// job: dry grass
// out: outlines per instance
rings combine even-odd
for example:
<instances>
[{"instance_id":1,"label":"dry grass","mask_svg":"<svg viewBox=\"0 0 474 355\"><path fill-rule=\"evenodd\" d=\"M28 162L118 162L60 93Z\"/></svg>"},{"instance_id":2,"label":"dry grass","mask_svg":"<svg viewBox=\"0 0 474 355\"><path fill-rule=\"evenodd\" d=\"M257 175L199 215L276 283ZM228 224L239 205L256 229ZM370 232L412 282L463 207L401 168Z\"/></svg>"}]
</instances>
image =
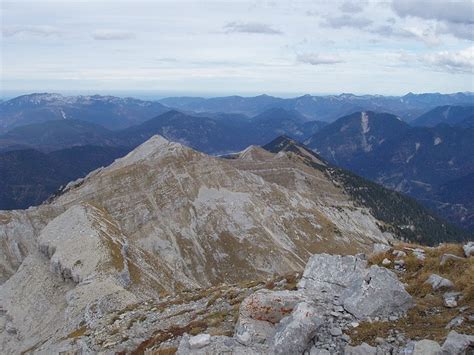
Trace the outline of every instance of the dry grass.
<instances>
[{"instance_id":1,"label":"dry grass","mask_svg":"<svg viewBox=\"0 0 474 355\"><path fill-rule=\"evenodd\" d=\"M85 334L87 330L86 326L83 326L79 328L70 333L66 338L66 339L70 339L80 337L84 335Z\"/></svg>"},{"instance_id":2,"label":"dry grass","mask_svg":"<svg viewBox=\"0 0 474 355\"><path fill-rule=\"evenodd\" d=\"M442 296L446 290L433 291L430 285L425 282L431 274L437 274L452 281L454 285L453 291L461 291L464 297L458 302L458 306L470 306L469 310L474 310L474 258L464 258L460 260L450 260L443 265L439 265L443 254L451 254L463 257L462 245L456 244L443 244L436 248L428 248L423 246L408 244L401 244L394 247L395 250L404 250L408 255L404 258L406 271L399 275L400 280L407 284L406 290L415 298L416 306L407 312L407 316L395 322L362 322L359 327L351 330L349 334L355 344L366 342L373 345L376 337L386 337L391 329L401 331L408 337L412 339L430 339L440 342L444 341L449 331L446 327L449 321L460 314L457 308L452 309L444 307ZM391 251L371 256L368 263L380 265L385 257L393 262L387 268L393 268L394 257ZM421 248L425 250L426 260L420 261L404 247L413 248ZM454 329L459 332L470 334L474 334L474 325L466 321L459 327Z\"/></svg>"}]
</instances>

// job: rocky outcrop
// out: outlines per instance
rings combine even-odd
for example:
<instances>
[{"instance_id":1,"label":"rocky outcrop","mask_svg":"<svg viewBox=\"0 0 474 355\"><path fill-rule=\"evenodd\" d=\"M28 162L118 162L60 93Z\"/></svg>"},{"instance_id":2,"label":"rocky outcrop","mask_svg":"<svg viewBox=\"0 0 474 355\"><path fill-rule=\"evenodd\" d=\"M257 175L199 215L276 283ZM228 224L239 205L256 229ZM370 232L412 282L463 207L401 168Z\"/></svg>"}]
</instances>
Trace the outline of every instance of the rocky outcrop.
<instances>
[{"instance_id":1,"label":"rocky outcrop","mask_svg":"<svg viewBox=\"0 0 474 355\"><path fill-rule=\"evenodd\" d=\"M396 315L401 316L413 305L413 301L393 272L377 266L367 267L367 261L361 256L346 256L322 254L316 254L310 258L296 291L278 291L262 290L251 295L242 301L234 338L239 344L235 350L246 352L240 347L247 346L247 352L254 352L253 346L259 346L260 351L264 350L274 354L300 354L306 351L313 353L330 349L337 353L358 354L375 353L376 349L366 344L358 347L351 347L346 344L351 339L343 332L359 324L355 320L373 317L387 318ZM189 340L183 339L179 349L189 349ZM231 340L227 340L227 344L231 344Z\"/></svg>"},{"instance_id":2,"label":"rocky outcrop","mask_svg":"<svg viewBox=\"0 0 474 355\"><path fill-rule=\"evenodd\" d=\"M353 256L342 256L322 254L311 257L298 287L307 293L314 295L315 299L322 297L333 299L336 295L344 309L360 319L367 317L380 316L386 316L403 313L413 305L411 297L405 290L403 286L393 272L374 265L367 269L367 261Z\"/></svg>"}]
</instances>

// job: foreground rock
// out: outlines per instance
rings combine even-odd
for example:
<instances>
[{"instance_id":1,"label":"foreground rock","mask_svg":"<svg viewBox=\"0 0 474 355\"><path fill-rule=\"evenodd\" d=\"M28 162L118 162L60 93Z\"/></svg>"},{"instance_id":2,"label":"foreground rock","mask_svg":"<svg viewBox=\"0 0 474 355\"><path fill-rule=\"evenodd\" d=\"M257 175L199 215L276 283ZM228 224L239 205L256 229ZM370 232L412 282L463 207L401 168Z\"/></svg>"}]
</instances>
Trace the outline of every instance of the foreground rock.
<instances>
[{"instance_id":1,"label":"foreground rock","mask_svg":"<svg viewBox=\"0 0 474 355\"><path fill-rule=\"evenodd\" d=\"M278 291L274 292L267 290L258 291L244 300L241 305L234 339L238 343L233 350L237 353L242 352L252 353L267 352L271 354L301 354L306 351L312 354L338 353L359 354L375 353L376 349L366 344L358 347L348 346L349 337L343 331L358 325L355 321L373 317L402 316L413 304L412 298L406 291L393 272L377 266L368 267L367 262L364 257L318 254L311 257L296 290L292 291ZM180 349L190 349L187 338L183 338ZM216 339L216 345L209 345L209 350L222 345L222 339ZM234 340L227 339L224 343L231 348Z\"/></svg>"},{"instance_id":2,"label":"foreground rock","mask_svg":"<svg viewBox=\"0 0 474 355\"><path fill-rule=\"evenodd\" d=\"M469 257L474 256L474 242L468 242L467 244L463 246L463 249L466 257Z\"/></svg>"},{"instance_id":3,"label":"foreground rock","mask_svg":"<svg viewBox=\"0 0 474 355\"><path fill-rule=\"evenodd\" d=\"M339 302L346 310L357 318L362 319L368 317L397 315L403 313L414 305L412 299L394 273L386 269L374 265L367 269L367 261L353 256L343 256L322 254L311 257L298 287L315 299L323 298L332 299L337 296Z\"/></svg>"},{"instance_id":4,"label":"foreground rock","mask_svg":"<svg viewBox=\"0 0 474 355\"><path fill-rule=\"evenodd\" d=\"M442 347L443 354L454 355L459 355L468 354L469 350L472 354L474 351L474 335L468 335L460 334L455 331L451 331L449 334Z\"/></svg>"}]
</instances>

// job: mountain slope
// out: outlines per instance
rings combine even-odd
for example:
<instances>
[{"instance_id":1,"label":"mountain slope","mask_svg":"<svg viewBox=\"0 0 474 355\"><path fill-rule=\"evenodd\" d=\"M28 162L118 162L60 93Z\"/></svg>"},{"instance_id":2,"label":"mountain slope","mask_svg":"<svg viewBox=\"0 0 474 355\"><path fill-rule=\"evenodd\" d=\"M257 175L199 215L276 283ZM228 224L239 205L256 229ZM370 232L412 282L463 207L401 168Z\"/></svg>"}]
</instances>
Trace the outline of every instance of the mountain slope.
<instances>
[{"instance_id":1,"label":"mountain slope","mask_svg":"<svg viewBox=\"0 0 474 355\"><path fill-rule=\"evenodd\" d=\"M413 199L369 181L348 171L331 165L308 148L286 137L279 137L262 148L274 153L283 152L292 152L304 158L305 163L322 171L332 180L344 188L345 192L357 203L370 209L372 215L384 223L384 227L405 240L417 241L427 244L439 243L444 240L460 240L467 238L469 234L453 226L422 206Z\"/></svg>"},{"instance_id":2,"label":"mountain slope","mask_svg":"<svg viewBox=\"0 0 474 355\"><path fill-rule=\"evenodd\" d=\"M85 175L96 168L110 164L113 160L125 154L128 150L123 148L84 146L57 151L47 154L34 150L23 150L0 153L0 198L0 209L14 209L27 208L41 203L58 190L60 186Z\"/></svg>"},{"instance_id":3,"label":"mountain slope","mask_svg":"<svg viewBox=\"0 0 474 355\"><path fill-rule=\"evenodd\" d=\"M114 134L102 126L88 122L70 119L66 120L60 120L50 121L17 127L0 136L0 150L15 150L21 147L34 149L38 148L45 152L62 149L68 147L89 145L106 146L117 145L114 141Z\"/></svg>"},{"instance_id":4,"label":"mountain slope","mask_svg":"<svg viewBox=\"0 0 474 355\"><path fill-rule=\"evenodd\" d=\"M14 98L0 103L0 133L19 126L47 121L65 119L82 120L98 124L110 129L122 129L140 123L169 110L158 102L143 101L138 99L96 95L90 96L63 96L59 94L37 93Z\"/></svg>"},{"instance_id":5,"label":"mountain slope","mask_svg":"<svg viewBox=\"0 0 474 355\"><path fill-rule=\"evenodd\" d=\"M474 118L474 106L459 106L447 105L445 106L440 106L422 115L411 122L412 125L416 126L420 126L433 127L441 123L447 124L453 126L457 125L465 120L468 120Z\"/></svg>"},{"instance_id":6,"label":"mountain slope","mask_svg":"<svg viewBox=\"0 0 474 355\"><path fill-rule=\"evenodd\" d=\"M440 185L454 179L460 178L474 171L474 130L440 125L431 128L425 127L410 127L391 115L384 115L368 112L364 112L344 117L324 128L307 141L309 146L331 162L343 167L392 189L408 194L426 202L430 194ZM452 220L463 225L461 219Z\"/></svg>"}]
</instances>

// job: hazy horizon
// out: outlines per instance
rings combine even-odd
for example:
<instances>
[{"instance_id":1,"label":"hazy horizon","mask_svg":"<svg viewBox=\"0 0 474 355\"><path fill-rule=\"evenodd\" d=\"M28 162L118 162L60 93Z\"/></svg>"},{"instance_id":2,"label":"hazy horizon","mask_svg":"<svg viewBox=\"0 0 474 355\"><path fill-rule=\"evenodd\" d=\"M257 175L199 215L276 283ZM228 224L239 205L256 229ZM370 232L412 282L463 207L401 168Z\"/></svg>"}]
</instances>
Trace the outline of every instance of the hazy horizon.
<instances>
[{"instance_id":1,"label":"hazy horizon","mask_svg":"<svg viewBox=\"0 0 474 355\"><path fill-rule=\"evenodd\" d=\"M221 93L210 94L208 93L178 92L174 93L170 92L142 91L116 91L112 90L106 91L82 90L80 91L74 90L52 91L47 92L39 90L25 91L8 91L0 92L0 99L6 100L25 95L48 93L49 94L59 94L65 96L90 96L94 95L107 96L112 96L124 98L128 97L146 100L157 100L170 97L190 97L211 98L236 96L243 97L254 97L264 95L287 99L300 97L305 95L318 96L335 96L344 95L367 96L401 97L410 93L415 94L436 94L451 95L461 93L474 94L474 91L442 92L408 92L398 95L384 95L376 93L348 93L344 92L328 93L244 93L229 93L225 94Z\"/></svg>"},{"instance_id":2,"label":"hazy horizon","mask_svg":"<svg viewBox=\"0 0 474 355\"><path fill-rule=\"evenodd\" d=\"M466 0L451 3L421 0L308 2L244 1L118 1L102 0L50 1L6 0L1 3L2 92L113 92L160 92L175 95L224 96L234 94L249 96L264 92L276 96L348 92L360 94L402 95L409 92L456 92L473 91L474 45L472 1Z\"/></svg>"}]
</instances>

